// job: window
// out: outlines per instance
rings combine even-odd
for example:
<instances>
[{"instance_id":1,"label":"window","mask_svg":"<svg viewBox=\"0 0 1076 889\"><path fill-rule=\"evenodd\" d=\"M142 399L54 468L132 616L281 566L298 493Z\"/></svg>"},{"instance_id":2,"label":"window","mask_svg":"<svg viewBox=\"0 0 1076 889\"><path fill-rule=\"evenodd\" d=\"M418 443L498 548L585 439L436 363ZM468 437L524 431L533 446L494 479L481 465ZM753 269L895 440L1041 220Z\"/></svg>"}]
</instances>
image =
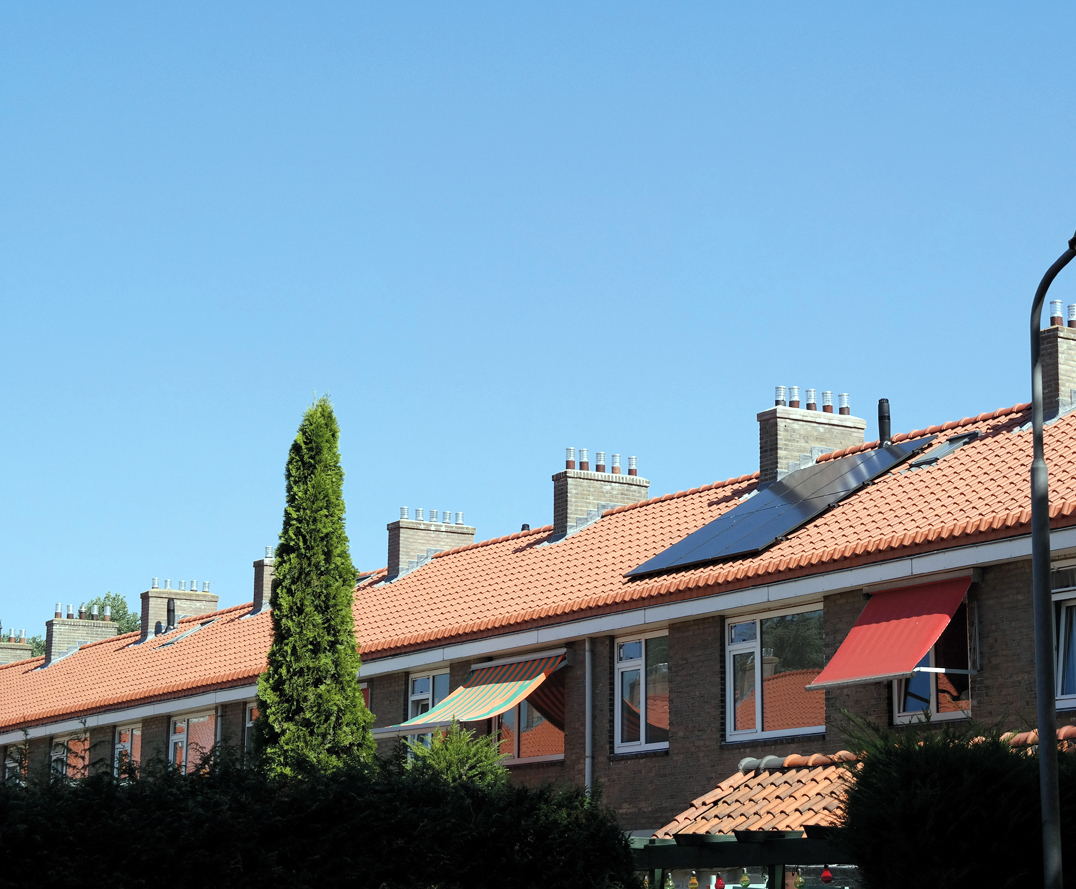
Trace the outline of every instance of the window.
<instances>
[{"instance_id":1,"label":"window","mask_svg":"<svg viewBox=\"0 0 1076 889\"><path fill-rule=\"evenodd\" d=\"M414 718L428 712L448 696L449 692L449 676L447 672L417 676L411 676L409 680L409 702L408 719ZM430 734L410 736L411 741L420 741L425 744L429 745L431 738Z\"/></svg>"},{"instance_id":2,"label":"window","mask_svg":"<svg viewBox=\"0 0 1076 889\"><path fill-rule=\"evenodd\" d=\"M122 774L124 770L139 765L141 757L141 725L133 725L118 727L115 731L114 754L113 765L116 774Z\"/></svg>"},{"instance_id":3,"label":"window","mask_svg":"<svg viewBox=\"0 0 1076 889\"><path fill-rule=\"evenodd\" d=\"M51 772L54 776L75 779L85 777L88 772L89 738L75 735L60 739L54 739L50 754L50 766Z\"/></svg>"},{"instance_id":4,"label":"window","mask_svg":"<svg viewBox=\"0 0 1076 889\"><path fill-rule=\"evenodd\" d=\"M505 762L512 763L518 760L537 761L562 760L564 755L564 673L559 671L550 675L529 698L497 718L497 727L500 739L500 752L509 758Z\"/></svg>"},{"instance_id":5,"label":"window","mask_svg":"<svg viewBox=\"0 0 1076 889\"><path fill-rule=\"evenodd\" d=\"M360 682L359 687L366 707L369 711L371 704L371 699L370 690L367 682Z\"/></svg>"},{"instance_id":6,"label":"window","mask_svg":"<svg viewBox=\"0 0 1076 889\"><path fill-rule=\"evenodd\" d=\"M254 726L260 714L260 710L257 702L247 703L245 709L244 746L244 750L249 752L253 746L254 736Z\"/></svg>"},{"instance_id":7,"label":"window","mask_svg":"<svg viewBox=\"0 0 1076 889\"><path fill-rule=\"evenodd\" d=\"M212 749L215 743L216 717L214 713L172 719L169 760L173 767L185 773L190 773L196 771L204 758Z\"/></svg>"},{"instance_id":8,"label":"window","mask_svg":"<svg viewBox=\"0 0 1076 889\"><path fill-rule=\"evenodd\" d=\"M669 653L668 636L665 632L641 637L618 639L615 646L616 659L615 751L624 753L667 748L669 737L669 682L668 675Z\"/></svg>"},{"instance_id":9,"label":"window","mask_svg":"<svg viewBox=\"0 0 1076 889\"><path fill-rule=\"evenodd\" d=\"M1067 566L1052 570L1051 583L1054 594L1057 659L1057 694L1059 706L1068 709L1076 708L1076 566Z\"/></svg>"},{"instance_id":10,"label":"window","mask_svg":"<svg viewBox=\"0 0 1076 889\"><path fill-rule=\"evenodd\" d=\"M780 736L825 731L825 695L805 688L822 670L824 663L822 609L815 608L766 614L755 617L730 618L726 621L727 735L729 740L752 737Z\"/></svg>"},{"instance_id":11,"label":"window","mask_svg":"<svg viewBox=\"0 0 1076 889\"><path fill-rule=\"evenodd\" d=\"M974 628L974 622L969 623L969 606L966 598L957 609L952 619L935 644L920 662L910 678L893 682L895 722L904 723L922 720L927 713L932 720L964 718L970 715L970 677L972 672L969 652L976 648L969 630Z\"/></svg>"},{"instance_id":12,"label":"window","mask_svg":"<svg viewBox=\"0 0 1076 889\"><path fill-rule=\"evenodd\" d=\"M3 768L2 777L4 781L12 781L21 784L25 778L26 766L26 751L23 745L16 744L7 747L3 758Z\"/></svg>"}]
</instances>

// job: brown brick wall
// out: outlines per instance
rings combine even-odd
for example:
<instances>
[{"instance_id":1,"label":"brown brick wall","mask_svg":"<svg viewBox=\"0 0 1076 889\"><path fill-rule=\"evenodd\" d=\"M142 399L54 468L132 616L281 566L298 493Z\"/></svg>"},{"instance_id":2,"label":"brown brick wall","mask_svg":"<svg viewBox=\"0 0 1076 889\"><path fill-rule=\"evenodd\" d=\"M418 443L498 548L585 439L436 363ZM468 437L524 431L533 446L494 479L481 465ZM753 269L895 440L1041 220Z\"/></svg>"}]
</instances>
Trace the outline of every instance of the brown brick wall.
<instances>
[{"instance_id":1,"label":"brown brick wall","mask_svg":"<svg viewBox=\"0 0 1076 889\"><path fill-rule=\"evenodd\" d=\"M1076 389L1076 329L1060 327L1050 327L1040 332L1042 367L1043 401L1044 412L1048 416L1056 412L1060 406L1067 406L1070 402L1070 393Z\"/></svg>"},{"instance_id":2,"label":"brown brick wall","mask_svg":"<svg viewBox=\"0 0 1076 889\"><path fill-rule=\"evenodd\" d=\"M114 739L114 729L112 725L93 727L89 733L89 765L91 774L106 774L111 772L113 767Z\"/></svg>"},{"instance_id":3,"label":"brown brick wall","mask_svg":"<svg viewBox=\"0 0 1076 889\"><path fill-rule=\"evenodd\" d=\"M788 463L810 455L813 447L822 447L829 451L863 443L866 422L861 418L801 409L776 406L757 415L760 439L760 483L772 482L788 471Z\"/></svg>"},{"instance_id":4,"label":"brown brick wall","mask_svg":"<svg viewBox=\"0 0 1076 889\"><path fill-rule=\"evenodd\" d=\"M220 741L223 746L240 747L244 746L245 736L246 711L247 701L238 701L225 704L221 706L219 729Z\"/></svg>"},{"instance_id":5,"label":"brown brick wall","mask_svg":"<svg viewBox=\"0 0 1076 889\"><path fill-rule=\"evenodd\" d=\"M388 574L394 576L407 569L409 560L414 560L427 555L428 550L441 551L473 543L476 532L475 527L446 523L399 519L387 525L388 537Z\"/></svg>"},{"instance_id":6,"label":"brown brick wall","mask_svg":"<svg viewBox=\"0 0 1076 889\"><path fill-rule=\"evenodd\" d=\"M147 762L156 757L163 761L167 760L170 723L168 715L159 715L142 719L142 732L141 739L142 762Z\"/></svg>"},{"instance_id":7,"label":"brown brick wall","mask_svg":"<svg viewBox=\"0 0 1076 889\"><path fill-rule=\"evenodd\" d=\"M648 498L649 480L638 476L575 470L564 470L553 475L554 489L554 535L563 535L576 519L586 517L590 509L597 509L603 504L627 505Z\"/></svg>"}]
</instances>

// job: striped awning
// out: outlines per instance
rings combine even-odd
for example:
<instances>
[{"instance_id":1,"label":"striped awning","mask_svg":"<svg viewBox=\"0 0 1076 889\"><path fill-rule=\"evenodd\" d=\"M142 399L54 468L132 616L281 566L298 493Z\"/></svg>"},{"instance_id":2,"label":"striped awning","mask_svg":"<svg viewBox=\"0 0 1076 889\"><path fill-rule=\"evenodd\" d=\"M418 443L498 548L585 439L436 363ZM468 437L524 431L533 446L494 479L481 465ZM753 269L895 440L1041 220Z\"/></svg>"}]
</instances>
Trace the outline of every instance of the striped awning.
<instances>
[{"instance_id":1,"label":"striped awning","mask_svg":"<svg viewBox=\"0 0 1076 889\"><path fill-rule=\"evenodd\" d=\"M545 657L516 661L475 669L466 683L449 695L431 710L398 725L376 730L374 734L419 734L456 722L471 722L493 718L508 711L531 695L556 670L564 663L565 655L561 653Z\"/></svg>"}]
</instances>

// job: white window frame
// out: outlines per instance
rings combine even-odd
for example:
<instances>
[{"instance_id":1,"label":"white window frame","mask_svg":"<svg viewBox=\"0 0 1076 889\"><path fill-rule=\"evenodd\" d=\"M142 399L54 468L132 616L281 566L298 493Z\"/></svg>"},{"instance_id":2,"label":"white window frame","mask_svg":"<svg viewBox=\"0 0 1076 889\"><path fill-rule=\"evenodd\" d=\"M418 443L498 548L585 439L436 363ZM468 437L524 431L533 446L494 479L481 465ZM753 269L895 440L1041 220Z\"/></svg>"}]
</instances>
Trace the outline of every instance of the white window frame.
<instances>
[{"instance_id":1,"label":"white window frame","mask_svg":"<svg viewBox=\"0 0 1076 889\"><path fill-rule=\"evenodd\" d=\"M789 608L731 616L726 614L724 621L723 636L725 651L725 739L730 742L759 739L791 737L824 733L826 729L825 724L791 729L763 731L762 674L763 666L761 621L768 619L802 613L823 612L823 602ZM752 653L755 657L755 728L735 731L734 655ZM755 622L755 637L753 641L733 644L731 640L731 626ZM822 691L808 692L822 696Z\"/></svg>"},{"instance_id":2,"label":"white window frame","mask_svg":"<svg viewBox=\"0 0 1076 889\"><path fill-rule=\"evenodd\" d=\"M929 722L964 720L972 717L971 695L969 694L969 709L944 713L938 710L938 699L936 674L946 672L957 674L964 674L959 670L940 670L935 665L935 647L931 646L929 653L929 667L925 671L930 679ZM970 677L978 672L978 615L977 604L967 596L961 602L966 606L967 624L968 662L969 690L970 692ZM906 725L926 722L927 718L923 713L928 708L922 708L917 711L900 711L901 695L901 683L908 680L898 679L891 682L893 721L895 725Z\"/></svg>"},{"instance_id":3,"label":"white window frame","mask_svg":"<svg viewBox=\"0 0 1076 889\"><path fill-rule=\"evenodd\" d=\"M179 768L183 774L189 773L189 766L190 746L189 739L191 722L209 718L214 720L214 738L216 738L216 732L219 722L215 710L196 712L170 717L169 725L170 729L168 751L169 755L168 762L172 768ZM180 742L184 744L183 762L181 766L177 765L175 758L175 745ZM184 733L176 733L176 725L180 722L184 723ZM210 751L204 750L198 755L203 756Z\"/></svg>"},{"instance_id":4,"label":"white window frame","mask_svg":"<svg viewBox=\"0 0 1076 889\"><path fill-rule=\"evenodd\" d=\"M24 784L25 776L24 769L27 747L23 744L11 744L6 747L2 763L2 773L0 777L3 781L14 781L20 784Z\"/></svg>"},{"instance_id":5,"label":"white window frame","mask_svg":"<svg viewBox=\"0 0 1076 889\"><path fill-rule=\"evenodd\" d=\"M50 743L49 762L49 772L51 776L69 778L76 780L89 775L89 747L88 736L84 733L76 733L52 738ZM85 773L80 776L70 775L68 771L72 765L69 759L70 753L70 745L72 741L87 742L85 753L86 758L81 767Z\"/></svg>"},{"instance_id":6,"label":"white window frame","mask_svg":"<svg viewBox=\"0 0 1076 889\"><path fill-rule=\"evenodd\" d=\"M1062 695L1062 679L1064 664L1064 652L1063 639L1066 612L1070 609L1076 608L1076 586L1053 588L1053 570L1076 567L1076 561L1070 560L1051 564L1051 578L1052 600L1057 611L1054 644L1055 682L1056 708L1069 710L1076 709L1076 692ZM1076 650L1076 639L1072 644Z\"/></svg>"},{"instance_id":7,"label":"white window frame","mask_svg":"<svg viewBox=\"0 0 1076 889\"><path fill-rule=\"evenodd\" d=\"M113 738L113 773L118 775L120 770L120 756L121 752L126 751L130 759L133 746L133 736L136 732L141 737L141 722L129 723L115 726ZM125 744L120 741L120 733L128 730L132 735L132 740Z\"/></svg>"},{"instance_id":8,"label":"white window frame","mask_svg":"<svg viewBox=\"0 0 1076 889\"><path fill-rule=\"evenodd\" d=\"M425 700L430 703L425 712L429 712L449 695L452 691L449 676L449 670L447 668L440 670L436 670L426 673L411 673L407 676L408 710L407 721L423 714L412 714L415 704ZM447 690L445 696L434 702L435 678L443 675L447 678L446 686ZM409 735L408 740L424 744L428 747L432 742L432 733ZM413 693L415 680L429 679L429 693Z\"/></svg>"},{"instance_id":9,"label":"white window frame","mask_svg":"<svg viewBox=\"0 0 1076 889\"><path fill-rule=\"evenodd\" d=\"M628 635L615 638L613 647L614 671L614 753L621 754L669 750L669 741L646 743L645 739L647 690L646 685L646 641L650 639L669 636L668 628L662 630ZM622 673L638 669L640 676L640 724L639 741L622 742L620 734L622 723ZM620 662L619 657L620 645L638 641L643 642L641 658Z\"/></svg>"}]
</instances>

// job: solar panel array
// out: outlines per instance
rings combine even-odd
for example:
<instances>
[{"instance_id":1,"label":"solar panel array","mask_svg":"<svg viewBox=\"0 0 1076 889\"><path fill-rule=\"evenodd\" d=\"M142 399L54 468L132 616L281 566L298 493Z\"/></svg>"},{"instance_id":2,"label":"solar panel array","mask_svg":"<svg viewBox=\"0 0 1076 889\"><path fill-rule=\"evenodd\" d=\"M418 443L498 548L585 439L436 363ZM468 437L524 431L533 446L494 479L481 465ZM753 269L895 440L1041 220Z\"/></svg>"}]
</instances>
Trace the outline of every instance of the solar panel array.
<instances>
[{"instance_id":1,"label":"solar panel array","mask_svg":"<svg viewBox=\"0 0 1076 889\"><path fill-rule=\"evenodd\" d=\"M755 553L767 548L857 491L871 481L927 447L936 437L928 436L824 462L793 472L744 501L713 521L629 572L627 576L642 576Z\"/></svg>"}]
</instances>

